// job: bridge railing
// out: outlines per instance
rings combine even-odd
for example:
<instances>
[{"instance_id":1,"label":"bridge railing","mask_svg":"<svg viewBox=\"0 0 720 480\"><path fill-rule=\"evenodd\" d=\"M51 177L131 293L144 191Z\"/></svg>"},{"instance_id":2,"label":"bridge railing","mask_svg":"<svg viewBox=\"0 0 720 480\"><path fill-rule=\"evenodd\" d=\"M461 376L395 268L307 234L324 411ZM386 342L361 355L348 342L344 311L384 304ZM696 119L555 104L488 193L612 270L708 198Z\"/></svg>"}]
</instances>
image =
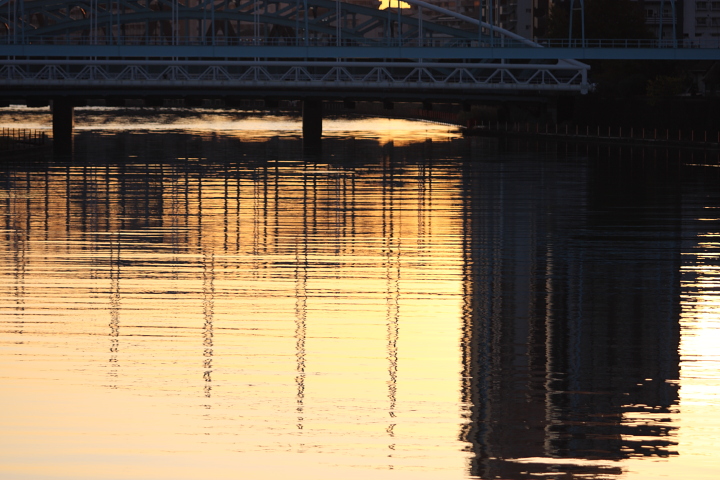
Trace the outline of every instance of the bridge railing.
<instances>
[{"instance_id":1,"label":"bridge railing","mask_svg":"<svg viewBox=\"0 0 720 480\"><path fill-rule=\"evenodd\" d=\"M320 47L385 47L424 48L428 47L441 48L536 48L519 41L508 38L489 38L475 39L451 37L418 38L414 37L344 38L339 40L333 36L303 38L299 37L207 36L197 35L177 35L173 36L153 35L82 35L77 33L62 35L25 35L20 43L24 45L138 45L219 46L297 46ZM716 49L720 48L720 37L704 39L661 40L655 39L542 39L537 41L544 48L578 48L595 49L599 48L620 49L656 49L681 48ZM0 45L18 44L18 39L8 35L0 35Z\"/></svg>"},{"instance_id":2,"label":"bridge railing","mask_svg":"<svg viewBox=\"0 0 720 480\"><path fill-rule=\"evenodd\" d=\"M668 128L619 126L577 125L530 122L471 121L467 122L465 133L471 135L497 135L526 136L551 139L586 141L598 141L616 143L661 144L665 145L692 146L707 148L720 148L720 130L687 128L673 129Z\"/></svg>"},{"instance_id":3,"label":"bridge railing","mask_svg":"<svg viewBox=\"0 0 720 480\"><path fill-rule=\"evenodd\" d=\"M205 36L149 36L143 35L103 36L69 34L65 35L27 35L23 37L22 45L94 45L109 46L122 45L133 46L156 45L199 46L289 46L312 47L384 47L425 48L429 47L440 48L514 47L528 47L521 42L510 39L489 39L445 38L343 38L339 40L332 36L303 38L293 37L268 37L216 36L212 38ZM16 44L12 36L0 36L0 45Z\"/></svg>"},{"instance_id":4,"label":"bridge railing","mask_svg":"<svg viewBox=\"0 0 720 480\"><path fill-rule=\"evenodd\" d=\"M683 39L679 40L675 39L619 39L545 39L539 40L540 45L549 48L607 48L620 49L643 48L702 48L715 49L720 48L720 36L719 38L699 39Z\"/></svg>"}]
</instances>

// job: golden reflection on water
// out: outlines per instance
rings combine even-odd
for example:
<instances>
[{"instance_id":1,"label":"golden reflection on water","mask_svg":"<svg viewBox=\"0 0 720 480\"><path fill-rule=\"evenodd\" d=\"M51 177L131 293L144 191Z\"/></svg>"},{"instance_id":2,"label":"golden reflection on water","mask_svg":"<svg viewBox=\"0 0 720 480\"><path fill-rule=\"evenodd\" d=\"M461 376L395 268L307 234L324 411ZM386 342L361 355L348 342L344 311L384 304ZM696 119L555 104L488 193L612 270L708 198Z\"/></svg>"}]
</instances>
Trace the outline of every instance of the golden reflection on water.
<instances>
[{"instance_id":1,"label":"golden reflection on water","mask_svg":"<svg viewBox=\"0 0 720 480\"><path fill-rule=\"evenodd\" d=\"M90 131L112 135L117 131L153 132L172 131L193 133L203 135L221 135L247 141L268 140L279 136L302 138L302 122L300 117L282 113L272 114L225 109L127 108L113 107L75 107L75 133ZM341 121L333 121L333 117L326 118L323 124L323 136L329 137L352 138L374 140L383 145L390 142L399 145L428 140L440 141L458 137L458 126L387 118L359 117L343 117ZM51 116L48 108L13 106L0 108L0 124L8 127L51 131Z\"/></svg>"},{"instance_id":2,"label":"golden reflection on water","mask_svg":"<svg viewBox=\"0 0 720 480\"><path fill-rule=\"evenodd\" d=\"M447 126L382 119L327 121L323 156L310 161L301 157L298 119L270 116L233 121L235 113L208 111L193 119L180 112L161 111L156 118L117 116L102 126L103 112L89 109L79 117L77 149L86 160L4 170L0 179L0 410L0 474L12 478L368 478L657 478L661 476L708 478L717 467L712 448L718 432L718 237L712 217L682 226L682 247L673 218L680 203L675 193L647 205L595 180L583 159L536 158L512 154L493 157L497 143L445 141L456 136ZM42 126L44 112L25 114L28 125ZM648 185L674 180L665 172L657 182L643 166ZM608 204L631 214L602 215Z\"/></svg>"},{"instance_id":3,"label":"golden reflection on water","mask_svg":"<svg viewBox=\"0 0 720 480\"><path fill-rule=\"evenodd\" d=\"M462 248L460 204L453 202L460 182L456 173L443 166L407 166L392 172L374 165L350 170L319 164L269 162L256 167L225 169L218 177L158 164L60 166L16 176L4 202L3 287L2 371L6 373L0 405L9 415L3 426L3 473L19 476L65 475L72 478L197 478L200 474L232 479L238 469L248 478L330 478L361 475L356 471L408 469L431 479L436 471L461 473L466 456L457 437L459 391ZM195 458L210 462L199 470Z\"/></svg>"},{"instance_id":4,"label":"golden reflection on water","mask_svg":"<svg viewBox=\"0 0 720 480\"><path fill-rule=\"evenodd\" d=\"M626 477L630 479L685 478L708 480L715 479L720 471L720 458L717 453L718 435L720 431L720 321L720 240L720 233L717 229L719 218L694 218L686 228L687 244L684 249L680 325L681 329L680 354L681 361L679 410L673 421L680 425L677 434L678 457L672 462L643 462L633 459L628 460Z\"/></svg>"},{"instance_id":5,"label":"golden reflection on water","mask_svg":"<svg viewBox=\"0 0 720 480\"><path fill-rule=\"evenodd\" d=\"M680 350L682 362L681 377L681 419L684 426L679 433L679 442L685 462L693 462L698 472L695 478L716 478L720 468L720 458L717 451L717 434L720 430L720 355L720 232L718 228L720 218L698 218L699 231L685 257L686 263L683 269L686 276L682 301L683 310L681 317L682 338ZM715 207L707 212L711 214L718 212Z\"/></svg>"}]
</instances>

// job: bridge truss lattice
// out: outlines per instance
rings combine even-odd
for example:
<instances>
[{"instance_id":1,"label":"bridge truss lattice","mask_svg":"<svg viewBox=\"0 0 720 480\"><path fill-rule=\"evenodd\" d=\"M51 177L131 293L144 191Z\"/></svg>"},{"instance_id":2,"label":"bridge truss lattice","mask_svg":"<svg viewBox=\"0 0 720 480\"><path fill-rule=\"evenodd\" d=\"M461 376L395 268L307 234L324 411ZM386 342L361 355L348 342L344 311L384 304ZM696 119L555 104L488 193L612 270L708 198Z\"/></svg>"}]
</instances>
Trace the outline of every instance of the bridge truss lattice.
<instances>
[{"instance_id":1,"label":"bridge truss lattice","mask_svg":"<svg viewBox=\"0 0 720 480\"><path fill-rule=\"evenodd\" d=\"M263 93L282 92L286 95L328 94L366 96L382 92L392 95L439 95L460 96L489 91L586 91L588 66L570 59L514 58L489 57L483 53L495 47L516 46L528 51L541 46L494 26L417 0L407 0L408 8L381 9L352 3L327 0L0 0L0 84L17 90L94 91L100 94L121 90L164 91L239 91Z\"/></svg>"}]
</instances>

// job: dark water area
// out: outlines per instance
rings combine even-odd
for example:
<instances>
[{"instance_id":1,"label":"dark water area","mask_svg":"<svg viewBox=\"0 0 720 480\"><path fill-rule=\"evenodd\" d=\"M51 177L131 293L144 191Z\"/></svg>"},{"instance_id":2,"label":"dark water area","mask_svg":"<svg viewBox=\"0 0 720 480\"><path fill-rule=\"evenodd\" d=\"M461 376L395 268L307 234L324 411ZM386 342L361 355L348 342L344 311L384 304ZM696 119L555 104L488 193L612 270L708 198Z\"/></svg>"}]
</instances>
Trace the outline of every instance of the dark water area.
<instances>
[{"instance_id":1,"label":"dark water area","mask_svg":"<svg viewBox=\"0 0 720 480\"><path fill-rule=\"evenodd\" d=\"M11 415L0 422L1 475L18 478L192 478L204 471L218 478L343 478L372 475L379 478L712 478L720 467L712 449L720 427L719 167L712 153L589 146L461 137L442 129L405 122L401 133L365 126L362 134L329 136L319 155L305 155L297 132L262 137L184 128L172 131L84 130L76 134L74 159L12 159L0 168L0 385L9 393L0 404ZM130 466L109 477L97 473L121 463ZM87 406L99 402L112 408L113 415Z\"/></svg>"},{"instance_id":2,"label":"dark water area","mask_svg":"<svg viewBox=\"0 0 720 480\"><path fill-rule=\"evenodd\" d=\"M715 138L720 127L720 118L717 113L720 102L717 98L709 96L650 98L642 96L634 97L609 91L606 95L590 95L575 99L565 106L565 115L579 125L602 126L600 127L615 126L633 127L638 131L643 128L671 129L675 131L679 129L696 131L696 138L701 138L701 134L707 130L709 138Z\"/></svg>"}]
</instances>

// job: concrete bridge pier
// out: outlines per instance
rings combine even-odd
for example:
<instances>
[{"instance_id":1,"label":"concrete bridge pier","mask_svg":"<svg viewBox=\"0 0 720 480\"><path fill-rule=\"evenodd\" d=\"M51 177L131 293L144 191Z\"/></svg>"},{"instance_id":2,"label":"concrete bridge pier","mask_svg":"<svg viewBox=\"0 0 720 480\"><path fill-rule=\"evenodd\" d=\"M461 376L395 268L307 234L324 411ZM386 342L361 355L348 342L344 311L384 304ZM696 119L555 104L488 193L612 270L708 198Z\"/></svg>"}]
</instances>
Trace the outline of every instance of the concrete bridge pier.
<instances>
[{"instance_id":1,"label":"concrete bridge pier","mask_svg":"<svg viewBox=\"0 0 720 480\"><path fill-rule=\"evenodd\" d=\"M73 142L74 112L74 104L72 99L64 97L54 98L52 104L52 118L53 140L53 150L56 155L72 155L73 151Z\"/></svg>"},{"instance_id":2,"label":"concrete bridge pier","mask_svg":"<svg viewBox=\"0 0 720 480\"><path fill-rule=\"evenodd\" d=\"M322 136L322 116L323 104L322 100L314 99L304 99L302 111L303 135L303 146L306 151L316 151L320 149Z\"/></svg>"}]
</instances>

